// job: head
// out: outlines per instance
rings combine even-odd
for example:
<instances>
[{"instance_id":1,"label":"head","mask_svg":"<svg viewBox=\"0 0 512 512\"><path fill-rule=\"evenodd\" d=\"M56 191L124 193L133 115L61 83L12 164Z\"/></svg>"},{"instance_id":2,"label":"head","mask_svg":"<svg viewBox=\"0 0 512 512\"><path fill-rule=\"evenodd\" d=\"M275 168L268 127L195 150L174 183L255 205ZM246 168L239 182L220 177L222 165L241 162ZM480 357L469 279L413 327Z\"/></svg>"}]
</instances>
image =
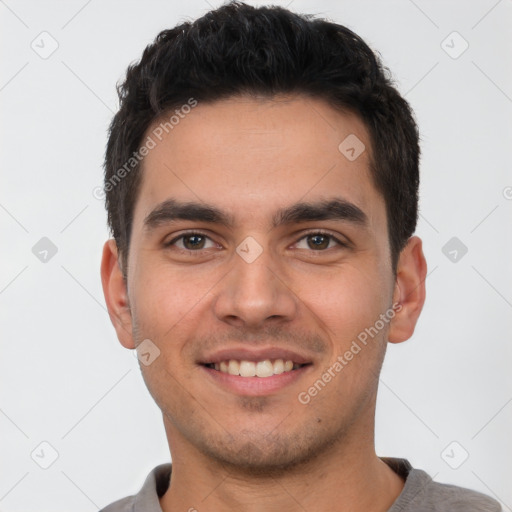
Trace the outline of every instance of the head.
<instances>
[{"instance_id":1,"label":"head","mask_svg":"<svg viewBox=\"0 0 512 512\"><path fill-rule=\"evenodd\" d=\"M322 99L334 109L355 114L363 121L371 141L370 171L374 185L385 200L393 269L399 254L416 228L419 179L419 155L418 132L409 106L393 86L390 76L374 53L361 38L344 26L294 13L279 7L256 7L234 2L207 14L193 23L187 22L159 34L153 43L146 48L139 63L129 66L125 80L118 89L120 107L111 124L105 160L105 190L109 225L117 245L125 273L133 223L134 207L138 196L142 176L139 150L145 141L144 134L160 117L166 125L153 138L158 142L158 135L173 130L190 105L211 103L242 94L271 97L280 93L299 93Z\"/></svg>"},{"instance_id":2,"label":"head","mask_svg":"<svg viewBox=\"0 0 512 512\"><path fill-rule=\"evenodd\" d=\"M354 424L367 434L371 432L378 378L387 343L410 338L423 304L426 267L419 239L413 236L417 220L419 147L417 128L408 105L393 86L379 59L357 35L341 25L296 14L279 7L254 7L234 2L159 34L138 63L129 67L125 82L119 87L120 107L111 124L105 160L105 189L109 223L114 239L105 244L101 275L109 311L121 343L129 349L150 340L151 365L140 365L149 390L162 410L172 452L185 445L217 460L253 470L287 466L309 460L328 446L356 437ZM288 359L301 368L273 377L252 377L265 385L246 384L252 378L237 376L234 382L216 367L231 359L252 361Z\"/></svg>"}]
</instances>

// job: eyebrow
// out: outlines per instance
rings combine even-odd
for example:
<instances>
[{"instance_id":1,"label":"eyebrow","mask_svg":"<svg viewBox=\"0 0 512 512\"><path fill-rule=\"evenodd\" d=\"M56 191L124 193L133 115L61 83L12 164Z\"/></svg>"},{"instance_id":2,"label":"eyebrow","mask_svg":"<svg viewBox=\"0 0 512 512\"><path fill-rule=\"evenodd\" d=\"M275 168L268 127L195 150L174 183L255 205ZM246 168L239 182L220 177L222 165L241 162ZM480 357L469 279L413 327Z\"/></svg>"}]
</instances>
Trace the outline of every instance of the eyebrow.
<instances>
[{"instance_id":1,"label":"eyebrow","mask_svg":"<svg viewBox=\"0 0 512 512\"><path fill-rule=\"evenodd\" d=\"M272 228L295 223L302 223L312 221L332 220L350 222L364 227L368 226L368 217L358 206L342 198L334 198L313 202L301 202L278 210L273 217ZM148 232L152 231L163 225L181 220L206 222L221 225L232 229L235 223L233 216L212 205L195 202L182 202L175 199L167 199L155 207L146 217L144 221L144 230Z\"/></svg>"}]
</instances>

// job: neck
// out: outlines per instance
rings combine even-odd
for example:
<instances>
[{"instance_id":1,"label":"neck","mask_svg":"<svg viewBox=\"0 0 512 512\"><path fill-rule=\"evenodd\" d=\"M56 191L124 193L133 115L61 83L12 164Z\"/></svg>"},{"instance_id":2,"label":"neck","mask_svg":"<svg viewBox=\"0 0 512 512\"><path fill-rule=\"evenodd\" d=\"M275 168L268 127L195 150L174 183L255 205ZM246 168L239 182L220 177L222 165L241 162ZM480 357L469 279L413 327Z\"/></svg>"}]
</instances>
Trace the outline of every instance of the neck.
<instances>
[{"instance_id":1,"label":"neck","mask_svg":"<svg viewBox=\"0 0 512 512\"><path fill-rule=\"evenodd\" d=\"M397 498L404 487L404 481L374 453L373 430L371 435L356 435L357 439L348 439L348 433L336 446L332 446L327 453L294 468L272 474L257 474L228 466L209 458L189 447L185 449L182 441L170 444L173 457L173 467L170 487L160 501L163 512L179 510L196 510L200 512L219 512L229 510L237 510L245 512L269 512L285 510L292 512L308 510L317 510L343 512L386 512Z\"/></svg>"}]
</instances>

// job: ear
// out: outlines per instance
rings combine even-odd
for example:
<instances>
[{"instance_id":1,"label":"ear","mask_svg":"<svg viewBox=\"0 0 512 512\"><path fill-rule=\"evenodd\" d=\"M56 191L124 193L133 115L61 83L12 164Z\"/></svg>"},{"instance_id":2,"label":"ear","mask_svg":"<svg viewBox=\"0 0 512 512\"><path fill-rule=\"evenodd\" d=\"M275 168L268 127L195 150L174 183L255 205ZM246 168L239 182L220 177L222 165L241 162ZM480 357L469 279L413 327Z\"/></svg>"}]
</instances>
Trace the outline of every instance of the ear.
<instances>
[{"instance_id":1,"label":"ear","mask_svg":"<svg viewBox=\"0 0 512 512\"><path fill-rule=\"evenodd\" d=\"M397 273L393 301L395 315L391 321L388 336L388 341L392 343L399 343L405 341L411 337L413 333L418 319L423 307L425 300L425 282L427 270L427 264L422 249L422 242L419 237L415 236L410 238L405 248L401 251L397 267Z\"/></svg>"},{"instance_id":2,"label":"ear","mask_svg":"<svg viewBox=\"0 0 512 512\"><path fill-rule=\"evenodd\" d=\"M117 247L114 239L109 239L104 245L101 266L101 276L104 295L109 315L120 342L126 348L134 350L135 346L132 334L132 320L126 285L119 262Z\"/></svg>"}]
</instances>

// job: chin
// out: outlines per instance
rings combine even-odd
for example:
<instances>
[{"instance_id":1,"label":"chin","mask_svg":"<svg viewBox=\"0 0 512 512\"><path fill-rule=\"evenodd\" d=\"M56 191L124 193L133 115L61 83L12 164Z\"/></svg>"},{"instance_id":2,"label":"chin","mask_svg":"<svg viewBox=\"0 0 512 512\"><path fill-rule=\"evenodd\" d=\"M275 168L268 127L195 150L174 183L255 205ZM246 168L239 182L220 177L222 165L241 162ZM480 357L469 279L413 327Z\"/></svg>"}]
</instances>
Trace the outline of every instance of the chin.
<instances>
[{"instance_id":1,"label":"chin","mask_svg":"<svg viewBox=\"0 0 512 512\"><path fill-rule=\"evenodd\" d=\"M251 432L253 440L248 439L249 435L240 435L241 439L232 438L223 442L216 442L212 439L206 446L200 447L203 453L236 475L242 473L252 476L269 476L276 477L284 473L289 473L322 457L325 451L330 448L336 441L335 439L330 441L321 436L310 436L297 434L277 435L256 436Z\"/></svg>"}]
</instances>

